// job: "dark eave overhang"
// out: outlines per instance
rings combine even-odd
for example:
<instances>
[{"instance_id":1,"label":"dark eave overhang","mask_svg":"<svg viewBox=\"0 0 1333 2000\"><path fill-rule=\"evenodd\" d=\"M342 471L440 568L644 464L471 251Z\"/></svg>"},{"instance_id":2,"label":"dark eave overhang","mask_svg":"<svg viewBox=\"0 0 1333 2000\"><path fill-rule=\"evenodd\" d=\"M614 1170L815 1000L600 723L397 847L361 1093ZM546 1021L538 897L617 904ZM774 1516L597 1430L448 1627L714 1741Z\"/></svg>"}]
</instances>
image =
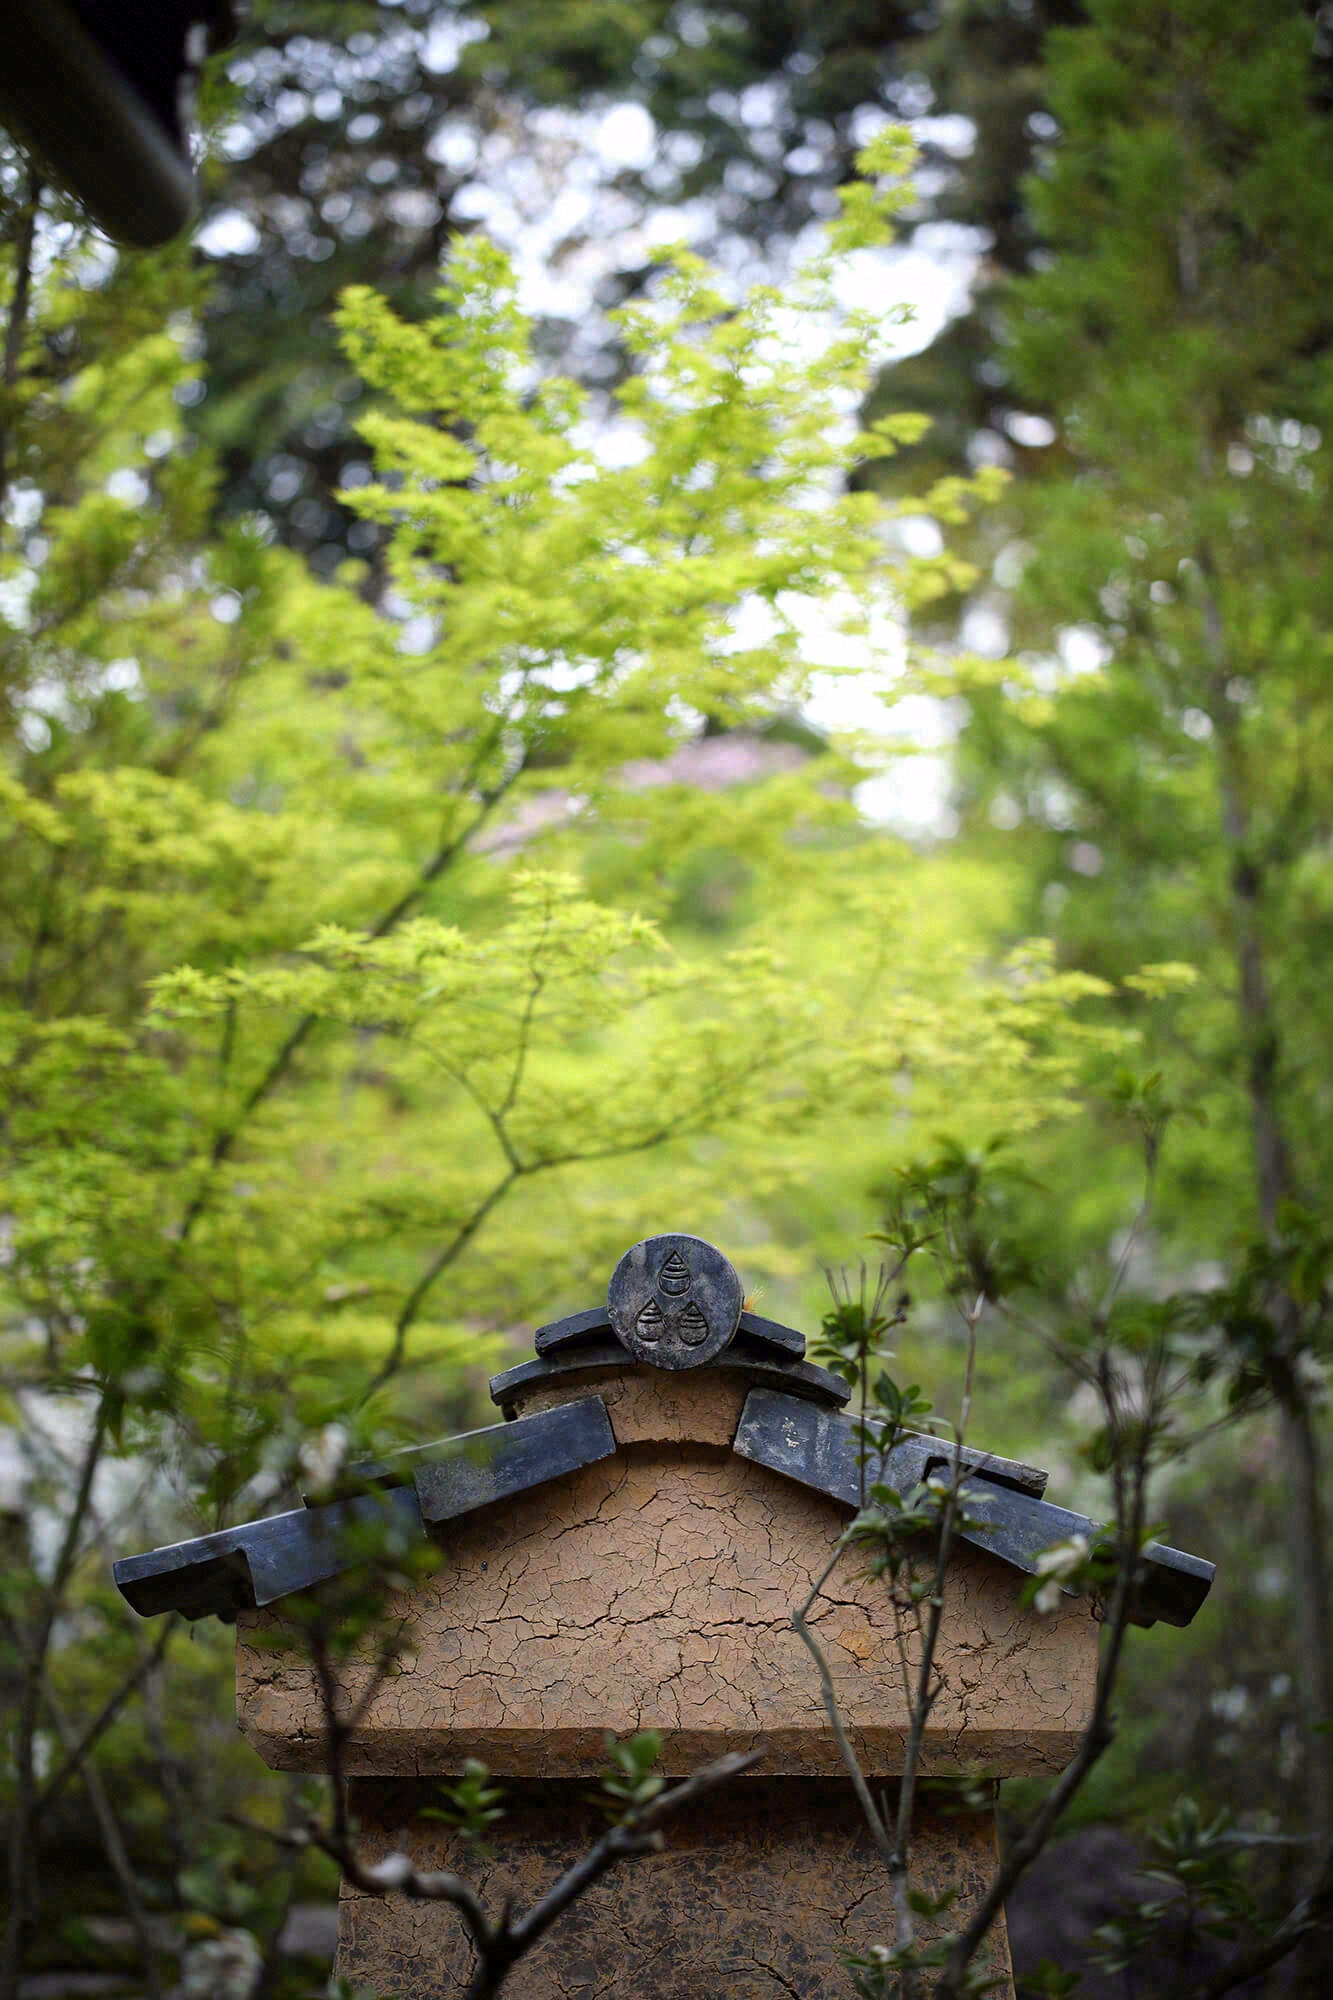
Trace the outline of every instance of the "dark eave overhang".
<instances>
[{"instance_id":1,"label":"dark eave overhang","mask_svg":"<svg viewBox=\"0 0 1333 2000\"><path fill-rule=\"evenodd\" d=\"M375 1488L123 1559L114 1565L115 1583L136 1611L146 1616L173 1610L191 1619L211 1615L231 1620L239 1608L262 1607L365 1561L363 1538L377 1529L391 1537L419 1540L444 1525L615 1454L618 1447L602 1397L590 1395L433 1445L398 1453L359 1472ZM741 1456L855 1510L863 1488L856 1418L809 1395L759 1383L747 1395L733 1449ZM962 1452L966 1520L960 1538L1031 1575L1042 1551L1077 1534L1096 1540L1099 1524L1041 1498L1046 1476L1038 1469L969 1447ZM1131 1614L1134 1623L1187 1625L1205 1600L1215 1572L1212 1563L1154 1542L1143 1551ZM866 1484L882 1481L905 1493L935 1473L950 1474L954 1448L946 1441L912 1433L864 1471Z\"/></svg>"},{"instance_id":2,"label":"dark eave overhang","mask_svg":"<svg viewBox=\"0 0 1333 2000\"><path fill-rule=\"evenodd\" d=\"M744 1310L739 1277L718 1251L698 1238L674 1233L644 1240L624 1255L610 1283L607 1304L545 1325L535 1334L536 1357L493 1377L489 1389L506 1422L351 1468L337 1489L300 1509L124 1559L115 1565L115 1583L138 1612L233 1618L239 1608L264 1606L370 1560L376 1530L388 1554L446 1524L614 1455L620 1449L603 1396L592 1392L525 1414L521 1402L544 1386L606 1385L607 1377L702 1369L740 1378L745 1397L732 1449L746 1459L855 1511L872 1483L909 1493L936 1474L964 1473L960 1537L1027 1574L1038 1574L1041 1552L1078 1535L1093 1543L1103 1532L1093 1520L1045 1501L1046 1474L1039 1468L924 1435L903 1433L888 1453L867 1464L860 1420L846 1411L851 1389L839 1376L806 1361L802 1334ZM1213 1564L1154 1542L1139 1557L1130 1614L1137 1624L1189 1624L1212 1586Z\"/></svg>"}]
</instances>

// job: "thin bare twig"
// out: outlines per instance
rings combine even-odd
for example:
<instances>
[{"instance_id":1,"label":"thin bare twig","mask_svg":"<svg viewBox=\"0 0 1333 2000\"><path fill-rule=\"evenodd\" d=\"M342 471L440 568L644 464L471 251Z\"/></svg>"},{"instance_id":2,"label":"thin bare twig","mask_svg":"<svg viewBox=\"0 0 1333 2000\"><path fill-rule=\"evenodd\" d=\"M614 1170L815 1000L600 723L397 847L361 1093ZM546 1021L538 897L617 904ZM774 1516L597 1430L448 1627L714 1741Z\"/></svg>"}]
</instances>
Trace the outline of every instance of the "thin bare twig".
<instances>
[{"instance_id":1,"label":"thin bare twig","mask_svg":"<svg viewBox=\"0 0 1333 2000\"><path fill-rule=\"evenodd\" d=\"M763 1751L731 1752L701 1767L677 1785L667 1788L646 1805L632 1810L621 1823L611 1828L512 1928L511 1934L525 1952L595 1879L621 1859L632 1853L661 1850L660 1828L669 1819L758 1762Z\"/></svg>"},{"instance_id":2,"label":"thin bare twig","mask_svg":"<svg viewBox=\"0 0 1333 2000\"><path fill-rule=\"evenodd\" d=\"M1114 1454L1119 1542L1116 1573L1106 1625L1107 1639L1098 1666L1092 1714L1076 1752L1029 1823L1010 1847L963 1931L959 1934L934 1990L936 2000L960 2000L966 1970L1020 1879L1045 1847L1059 1819L1114 1738L1115 1729L1110 1706L1126 1638L1138 1567L1146 1504L1146 1436L1149 1426L1143 1425L1126 1494L1125 1469L1119 1453ZM1103 1387L1110 1398L1114 1390L1108 1362L1104 1356ZM1108 1418L1115 1427L1116 1409L1108 1401Z\"/></svg>"},{"instance_id":3,"label":"thin bare twig","mask_svg":"<svg viewBox=\"0 0 1333 2000\"><path fill-rule=\"evenodd\" d=\"M545 985L545 975L538 971L534 963L530 986L525 1002L519 1030L515 1060L505 1097L494 1113L496 1128L508 1143L505 1121L517 1100L522 1084L525 1067L530 1048L531 1032L537 1005ZM549 910L537 948L544 942L550 927L550 915Z\"/></svg>"},{"instance_id":4,"label":"thin bare twig","mask_svg":"<svg viewBox=\"0 0 1333 2000\"><path fill-rule=\"evenodd\" d=\"M433 1286L472 1240L488 1216L525 1169L511 1166L475 1207L471 1214L448 1241L428 1262L398 1314L389 1353L366 1387L360 1400L362 1405L392 1378L400 1366L408 1334Z\"/></svg>"},{"instance_id":5,"label":"thin bare twig","mask_svg":"<svg viewBox=\"0 0 1333 2000\"><path fill-rule=\"evenodd\" d=\"M146 1650L136 1665L107 1699L42 1787L34 1803L33 1822L46 1812L72 1776L76 1774L94 1746L114 1721L127 1701L161 1664L169 1644L180 1625L175 1613L169 1613L165 1618L151 1648Z\"/></svg>"},{"instance_id":6,"label":"thin bare twig","mask_svg":"<svg viewBox=\"0 0 1333 2000\"><path fill-rule=\"evenodd\" d=\"M828 1661L808 1622L809 1612L845 1552L841 1540L802 1604L792 1612L792 1626L812 1656L820 1679L824 1707L841 1756L868 1827L886 1868L892 1868L894 1849L886 1825L874 1801L842 1718Z\"/></svg>"},{"instance_id":7,"label":"thin bare twig","mask_svg":"<svg viewBox=\"0 0 1333 2000\"><path fill-rule=\"evenodd\" d=\"M1326 1848L1316 1876L1308 1892L1300 1898L1274 1932L1241 1951L1208 1980L1195 1989L1193 2000L1222 2000L1222 1996L1275 1967L1294 1952L1333 1929L1333 1847Z\"/></svg>"},{"instance_id":8,"label":"thin bare twig","mask_svg":"<svg viewBox=\"0 0 1333 2000\"><path fill-rule=\"evenodd\" d=\"M33 1744L46 1687L47 1661L51 1637L66 1585L75 1565L91 1500L93 1484L105 1444L109 1413L104 1395L98 1401L74 1496L51 1577L45 1585L33 1635L23 1645L24 1658L14 1746L17 1769L17 1801L10 1825L8 1869L9 1913L0 1965L0 1995L5 2000L16 2000L25 1942L31 1919L32 1838L38 1798Z\"/></svg>"},{"instance_id":9,"label":"thin bare twig","mask_svg":"<svg viewBox=\"0 0 1333 2000\"><path fill-rule=\"evenodd\" d=\"M253 2000L271 2000L280 1980L282 1968L282 1939L295 1902L303 1856L301 1848L294 1843L288 1850L281 1895L270 1928ZM285 1805L285 1824L288 1831L293 1830L297 1823L296 1807L301 1779L294 1777L290 1780Z\"/></svg>"},{"instance_id":10,"label":"thin bare twig","mask_svg":"<svg viewBox=\"0 0 1333 2000\"><path fill-rule=\"evenodd\" d=\"M889 1836L887 1803L877 1807L857 1757L841 1713L828 1659L809 1625L809 1614L847 1546L842 1539L802 1603L792 1613L792 1625L813 1659L819 1678L824 1709L870 1834L895 1890L896 1942L910 1945L913 1935L912 1913L906 1896L901 1788L897 1840ZM868 1344L860 1358L860 1435L862 1460L859 1492L862 1509L867 1499L866 1477L870 1427L867 1412ZM913 1732L917 1730L903 1622L895 1604L894 1636L900 1671ZM870 1315L876 1321L883 1299L905 1269L909 1253L904 1253L891 1273L881 1267ZM899 1433L896 1425L880 1448L887 1453L897 1441ZM927 1650L924 1678L928 1685L932 1644ZM838 1295L836 1283L829 1277L836 1302ZM935 1594L938 1598L940 1578L937 1573ZM862 1300L864 1305L864 1267L862 1273ZM899 1309L894 1322L904 1317Z\"/></svg>"},{"instance_id":11,"label":"thin bare twig","mask_svg":"<svg viewBox=\"0 0 1333 2000\"><path fill-rule=\"evenodd\" d=\"M118 1818L110 1802L94 1760L84 1757L78 1766L98 1827L104 1852L118 1884L125 1908L139 1945L149 2000L162 2000L163 1988L157 1949ZM44 1704L68 1757L77 1748L74 1727L48 1682L44 1688Z\"/></svg>"},{"instance_id":12,"label":"thin bare twig","mask_svg":"<svg viewBox=\"0 0 1333 2000\"><path fill-rule=\"evenodd\" d=\"M512 1151L507 1151L510 1168L480 1201L467 1220L428 1262L399 1313L389 1354L364 1391L360 1401L362 1405L397 1373L402 1364L407 1336L433 1286L468 1245L514 1181L554 1170L565 1165L626 1157L652 1149L692 1129L692 1120L709 1107L700 1103L669 1124L658 1127L638 1139L615 1141L601 1147L576 1149L514 1164Z\"/></svg>"},{"instance_id":13,"label":"thin bare twig","mask_svg":"<svg viewBox=\"0 0 1333 2000\"><path fill-rule=\"evenodd\" d=\"M970 1417L978 1329L987 1299L979 1293L970 1309L964 1310L968 1341L962 1399L955 1437L952 1474L941 1517L932 1587L900 1784L893 1857L889 1869L895 1903L895 1943L900 1949L908 1950L915 1944L916 1926L909 1895L911 1836L925 1730L939 1691L935 1681L935 1660L944 1609L947 1567L951 1553L964 1473L962 1453ZM916 1984L912 1967L905 1965L902 1972L902 2000L911 2000Z\"/></svg>"},{"instance_id":14,"label":"thin bare twig","mask_svg":"<svg viewBox=\"0 0 1333 2000\"><path fill-rule=\"evenodd\" d=\"M203 1177L185 1210L177 1234L172 1261L177 1261L209 1200L218 1171L225 1164L252 1115L284 1079L294 1059L320 1020L318 1013L309 1012L296 1022L244 1099L236 1116L215 1134ZM389 934L414 909L429 888L455 860L516 782L521 766L516 766L500 783L484 792L468 825L462 831L444 839L412 883L364 933L375 942ZM491 731L462 781L463 789L474 782L486 756L494 749L498 731Z\"/></svg>"},{"instance_id":15,"label":"thin bare twig","mask_svg":"<svg viewBox=\"0 0 1333 2000\"><path fill-rule=\"evenodd\" d=\"M1141 1200L1124 1238L1100 1304L1093 1317L1093 1325L1101 1331L1107 1328L1115 1301L1123 1285L1133 1253L1153 1206L1156 1187L1157 1145L1154 1140L1149 1149L1145 1186Z\"/></svg>"},{"instance_id":16,"label":"thin bare twig","mask_svg":"<svg viewBox=\"0 0 1333 2000\"><path fill-rule=\"evenodd\" d=\"M458 1909L478 1951L490 1935L490 1920L482 1897L465 1879L449 1871L417 1871L406 1857L397 1853L374 1865L363 1862L347 1840L334 1829L325 1829L313 1823L299 1829L273 1830L236 1814L227 1814L226 1823L250 1835L260 1837L282 1847L304 1853L313 1848L330 1856L340 1866L346 1881L366 1895L383 1896L395 1892L420 1901L446 1901Z\"/></svg>"},{"instance_id":17,"label":"thin bare twig","mask_svg":"<svg viewBox=\"0 0 1333 2000\"><path fill-rule=\"evenodd\" d=\"M421 1871L401 1852L374 1863L364 1862L347 1836L345 1814L342 1833L312 1825L299 1832L277 1833L233 1817L230 1822L283 1846L316 1847L338 1862L346 1880L364 1894L381 1897L394 1892L419 1901L446 1902L458 1910L476 1953L477 1965L467 1991L467 2000L493 2000L515 1964L540 1941L541 1937L597 1880L624 1859L662 1850L664 1822L755 1764L763 1752L731 1753L705 1765L608 1829L523 1915L513 1918L507 1905L494 1920L477 1889L454 1871Z\"/></svg>"}]
</instances>

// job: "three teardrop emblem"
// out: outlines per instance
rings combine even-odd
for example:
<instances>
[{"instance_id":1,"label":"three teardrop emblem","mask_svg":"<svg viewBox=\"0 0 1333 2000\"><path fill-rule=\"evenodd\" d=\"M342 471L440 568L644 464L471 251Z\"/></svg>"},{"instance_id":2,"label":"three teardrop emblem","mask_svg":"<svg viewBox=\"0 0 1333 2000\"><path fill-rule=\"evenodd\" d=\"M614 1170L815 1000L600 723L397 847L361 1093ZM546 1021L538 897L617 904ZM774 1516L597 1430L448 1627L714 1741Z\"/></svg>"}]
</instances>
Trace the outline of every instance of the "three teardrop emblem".
<instances>
[{"instance_id":1,"label":"three teardrop emblem","mask_svg":"<svg viewBox=\"0 0 1333 2000\"><path fill-rule=\"evenodd\" d=\"M609 1321L619 1340L637 1360L668 1370L692 1369L716 1360L736 1334L744 1296L738 1274L720 1252L702 1239L677 1232L644 1239L624 1253L608 1285L607 1306Z\"/></svg>"},{"instance_id":2,"label":"three teardrop emblem","mask_svg":"<svg viewBox=\"0 0 1333 2000\"><path fill-rule=\"evenodd\" d=\"M666 1330L674 1331L685 1345L695 1347L708 1338L709 1321L695 1300L688 1298L680 1309L669 1316L655 1295L650 1295L638 1315L635 1323L640 1339L650 1343L658 1341ZM691 1291L692 1277L688 1266L678 1250L673 1249L658 1273L657 1288L669 1301L675 1301Z\"/></svg>"}]
</instances>

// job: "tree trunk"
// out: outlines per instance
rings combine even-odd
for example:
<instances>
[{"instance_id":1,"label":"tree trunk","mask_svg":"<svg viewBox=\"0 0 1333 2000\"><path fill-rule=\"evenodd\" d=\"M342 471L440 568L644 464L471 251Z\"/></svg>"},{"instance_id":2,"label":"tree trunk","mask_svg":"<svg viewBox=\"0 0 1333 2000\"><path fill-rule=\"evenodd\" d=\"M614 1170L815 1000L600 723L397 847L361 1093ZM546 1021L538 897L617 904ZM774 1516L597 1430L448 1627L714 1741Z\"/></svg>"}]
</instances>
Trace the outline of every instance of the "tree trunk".
<instances>
[{"instance_id":1,"label":"tree trunk","mask_svg":"<svg viewBox=\"0 0 1333 2000\"><path fill-rule=\"evenodd\" d=\"M1299 1343L1299 1311L1286 1287L1276 1287L1270 1303L1277 1336L1272 1385L1276 1394L1282 1469L1288 1497L1286 1520L1289 1564L1296 1625L1297 1677L1302 1699L1308 1828L1319 1856L1333 1838L1333 1649L1330 1645L1330 1591L1319 1451L1309 1393L1295 1366ZM1238 716L1219 672L1212 715L1218 744L1221 817L1230 860L1230 902L1240 1021L1244 1043L1258 1209L1265 1237L1276 1246L1282 1204L1294 1195L1293 1177L1277 1092L1280 1038L1267 971L1263 922L1263 876L1250 850L1250 822ZM1220 655L1220 629L1210 620L1210 637Z\"/></svg>"}]
</instances>

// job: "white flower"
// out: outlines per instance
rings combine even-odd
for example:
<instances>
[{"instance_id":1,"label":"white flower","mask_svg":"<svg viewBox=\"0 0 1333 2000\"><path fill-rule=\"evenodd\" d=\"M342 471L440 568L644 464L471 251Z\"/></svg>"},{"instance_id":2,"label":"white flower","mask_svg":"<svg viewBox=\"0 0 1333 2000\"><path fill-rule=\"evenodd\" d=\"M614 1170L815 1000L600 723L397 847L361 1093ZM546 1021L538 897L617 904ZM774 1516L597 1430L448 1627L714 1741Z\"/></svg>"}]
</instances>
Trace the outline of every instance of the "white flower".
<instances>
[{"instance_id":1,"label":"white flower","mask_svg":"<svg viewBox=\"0 0 1333 2000\"><path fill-rule=\"evenodd\" d=\"M245 1930L231 1929L212 1939L191 1946L184 1956L180 1989L181 2000L251 2000L263 1969L263 1956L253 1935Z\"/></svg>"},{"instance_id":2,"label":"white flower","mask_svg":"<svg viewBox=\"0 0 1333 2000\"><path fill-rule=\"evenodd\" d=\"M1085 1535L1075 1534L1065 1541L1054 1545L1038 1554L1035 1565L1035 1573L1041 1577L1064 1578L1076 1572L1086 1560L1089 1552L1089 1540Z\"/></svg>"},{"instance_id":3,"label":"white flower","mask_svg":"<svg viewBox=\"0 0 1333 2000\"><path fill-rule=\"evenodd\" d=\"M1296 1354L1293 1365L1293 1371L1299 1385L1312 1404L1321 1407L1329 1401L1329 1390L1324 1363L1307 1347Z\"/></svg>"},{"instance_id":4,"label":"white flower","mask_svg":"<svg viewBox=\"0 0 1333 2000\"><path fill-rule=\"evenodd\" d=\"M1087 1535L1077 1534L1039 1553L1035 1563L1035 1574L1043 1580L1033 1599L1034 1608L1040 1614L1050 1614L1058 1609L1063 1594L1062 1585L1065 1580L1077 1574L1087 1559L1090 1545Z\"/></svg>"},{"instance_id":5,"label":"white flower","mask_svg":"<svg viewBox=\"0 0 1333 2000\"><path fill-rule=\"evenodd\" d=\"M411 1860L403 1853L393 1853L377 1864L369 1871L376 1882L389 1889L398 1888L411 1878L413 1870Z\"/></svg>"},{"instance_id":6,"label":"white flower","mask_svg":"<svg viewBox=\"0 0 1333 2000\"><path fill-rule=\"evenodd\" d=\"M298 1453L298 1462L305 1484L314 1491L325 1491L334 1485L345 1464L349 1436L344 1426L331 1422L302 1444Z\"/></svg>"}]
</instances>

